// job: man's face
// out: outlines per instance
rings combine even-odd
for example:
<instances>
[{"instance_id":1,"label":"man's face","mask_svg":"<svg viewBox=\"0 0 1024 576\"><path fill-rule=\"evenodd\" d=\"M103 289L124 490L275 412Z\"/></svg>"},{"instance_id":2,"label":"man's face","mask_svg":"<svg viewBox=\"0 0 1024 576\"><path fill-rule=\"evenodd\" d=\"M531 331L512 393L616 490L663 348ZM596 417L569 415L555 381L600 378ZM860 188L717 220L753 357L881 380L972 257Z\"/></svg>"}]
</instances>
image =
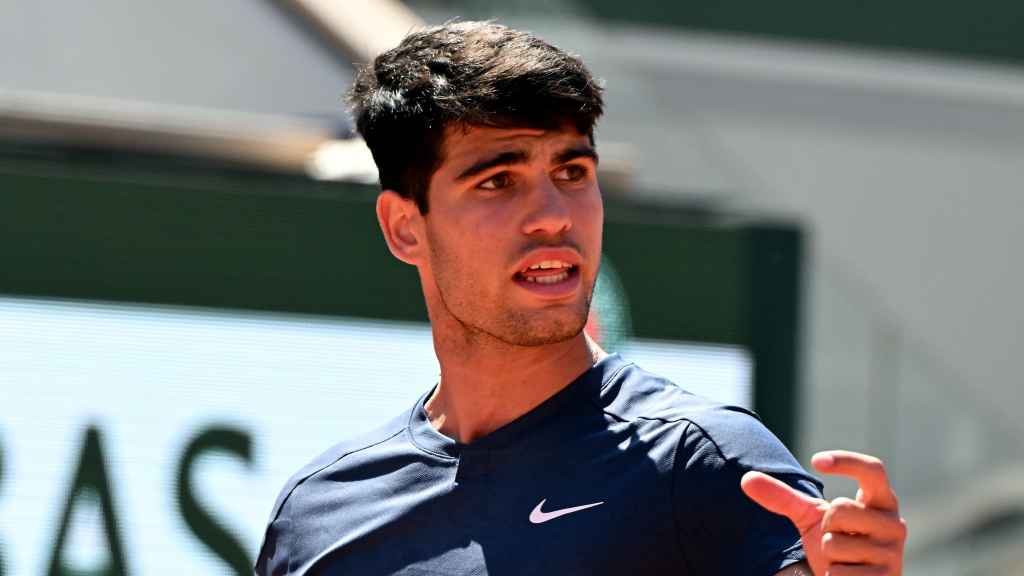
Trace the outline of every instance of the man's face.
<instances>
[{"instance_id":1,"label":"man's face","mask_svg":"<svg viewBox=\"0 0 1024 576\"><path fill-rule=\"evenodd\" d=\"M579 334L585 324L600 261L603 219L603 205L596 177L596 155L588 137L569 127L560 130L473 128L448 128L442 149L443 162L430 181L428 195L430 210L424 221L429 258L420 269L430 299L442 309L431 312L449 315L471 333L484 333L510 345L535 346L565 341Z\"/></svg>"}]
</instances>

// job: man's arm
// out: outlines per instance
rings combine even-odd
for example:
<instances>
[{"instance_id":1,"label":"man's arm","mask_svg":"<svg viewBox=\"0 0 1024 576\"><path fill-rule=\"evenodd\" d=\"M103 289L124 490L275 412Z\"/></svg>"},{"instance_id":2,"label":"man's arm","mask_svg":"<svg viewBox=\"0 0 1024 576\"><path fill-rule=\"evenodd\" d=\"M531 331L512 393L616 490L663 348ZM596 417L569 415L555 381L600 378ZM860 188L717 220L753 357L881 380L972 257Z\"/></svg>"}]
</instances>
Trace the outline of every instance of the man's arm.
<instances>
[{"instance_id":1,"label":"man's arm","mask_svg":"<svg viewBox=\"0 0 1024 576\"><path fill-rule=\"evenodd\" d=\"M740 479L751 470L769 470L788 485L815 499L822 496L817 480L806 473L788 451L753 414L738 408L713 406L699 411L699 422L691 422L685 429L676 453L673 498L674 515L679 532L679 546L687 569L693 574L775 574L783 568L806 559L799 532L787 518L771 513L746 496L741 490Z\"/></svg>"},{"instance_id":2,"label":"man's arm","mask_svg":"<svg viewBox=\"0 0 1024 576\"><path fill-rule=\"evenodd\" d=\"M741 486L750 498L768 510L788 518L800 533L804 551L812 573L820 575L827 573L869 573L888 576L901 576L905 541L907 536L906 523L899 514L897 498L890 485L883 463L876 458L855 452L837 450L819 453L812 458L812 465L821 472L844 475L856 479L860 485L855 499L839 498L831 501L810 497L771 477L759 472L749 472L741 479Z\"/></svg>"}]
</instances>

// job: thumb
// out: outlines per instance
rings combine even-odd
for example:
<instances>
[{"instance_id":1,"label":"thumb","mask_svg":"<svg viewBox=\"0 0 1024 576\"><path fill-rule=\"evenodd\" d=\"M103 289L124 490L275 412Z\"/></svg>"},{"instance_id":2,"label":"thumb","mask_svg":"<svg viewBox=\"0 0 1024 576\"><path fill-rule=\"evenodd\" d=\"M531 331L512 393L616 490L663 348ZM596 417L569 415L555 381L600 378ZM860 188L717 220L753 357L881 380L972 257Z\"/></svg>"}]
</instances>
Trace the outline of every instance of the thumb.
<instances>
[{"instance_id":1,"label":"thumb","mask_svg":"<svg viewBox=\"0 0 1024 576\"><path fill-rule=\"evenodd\" d=\"M802 534L816 525L824 514L820 507L822 501L807 495L768 475L755 471L749 471L741 479L741 487L748 497L764 508L772 512L789 518Z\"/></svg>"}]
</instances>

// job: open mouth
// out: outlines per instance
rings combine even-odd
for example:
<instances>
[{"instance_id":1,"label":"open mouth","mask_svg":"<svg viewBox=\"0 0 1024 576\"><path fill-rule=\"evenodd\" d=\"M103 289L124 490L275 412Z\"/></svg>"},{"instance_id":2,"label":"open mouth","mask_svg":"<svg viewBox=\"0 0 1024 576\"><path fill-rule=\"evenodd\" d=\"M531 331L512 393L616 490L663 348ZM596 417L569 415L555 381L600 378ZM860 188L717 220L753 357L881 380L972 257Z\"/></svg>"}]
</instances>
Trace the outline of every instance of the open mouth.
<instances>
[{"instance_id":1,"label":"open mouth","mask_svg":"<svg viewBox=\"0 0 1024 576\"><path fill-rule=\"evenodd\" d=\"M545 260L522 270L515 274L516 279L524 282L545 285L557 284L569 280L578 274L578 267L567 262L559 260Z\"/></svg>"}]
</instances>

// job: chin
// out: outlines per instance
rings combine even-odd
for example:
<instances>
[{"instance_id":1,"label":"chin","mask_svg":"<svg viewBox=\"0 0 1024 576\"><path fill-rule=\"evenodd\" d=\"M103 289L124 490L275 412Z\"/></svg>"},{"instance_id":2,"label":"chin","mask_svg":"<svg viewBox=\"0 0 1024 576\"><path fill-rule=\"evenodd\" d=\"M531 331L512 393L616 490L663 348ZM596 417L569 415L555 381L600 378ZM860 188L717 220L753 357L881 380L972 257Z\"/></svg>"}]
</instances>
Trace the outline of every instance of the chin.
<instances>
[{"instance_id":1,"label":"chin","mask_svg":"<svg viewBox=\"0 0 1024 576\"><path fill-rule=\"evenodd\" d=\"M504 340L508 344L523 347L536 347L557 344L570 340L578 335L580 331L572 333L529 334L517 334L509 338Z\"/></svg>"},{"instance_id":2,"label":"chin","mask_svg":"<svg viewBox=\"0 0 1024 576\"><path fill-rule=\"evenodd\" d=\"M558 318L531 319L530 321L514 322L506 326L498 334L491 334L507 344L528 347L534 347L561 343L577 337L583 330L586 324L587 314L581 315L574 313L570 316Z\"/></svg>"}]
</instances>

